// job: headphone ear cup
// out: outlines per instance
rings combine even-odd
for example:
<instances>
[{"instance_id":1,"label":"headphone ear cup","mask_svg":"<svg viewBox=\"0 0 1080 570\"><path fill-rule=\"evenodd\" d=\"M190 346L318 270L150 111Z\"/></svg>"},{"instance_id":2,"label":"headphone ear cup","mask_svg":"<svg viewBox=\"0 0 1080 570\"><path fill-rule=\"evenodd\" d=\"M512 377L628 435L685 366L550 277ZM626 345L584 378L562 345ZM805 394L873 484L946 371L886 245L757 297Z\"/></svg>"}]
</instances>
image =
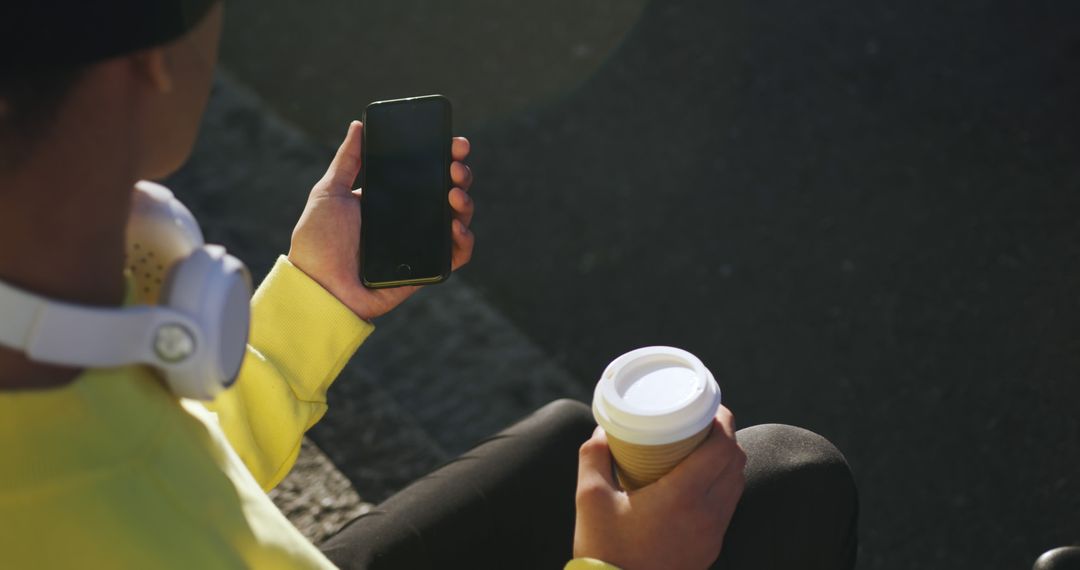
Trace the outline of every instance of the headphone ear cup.
<instances>
[{"instance_id":1,"label":"headphone ear cup","mask_svg":"<svg viewBox=\"0 0 1080 570\"><path fill-rule=\"evenodd\" d=\"M195 249L204 245L203 236L196 220L189 210L166 187L147 181L138 181L132 194L131 212L126 229L126 267L129 272L131 289L136 304L159 305L161 293L168 270L176 263L190 255Z\"/></svg>"},{"instance_id":2,"label":"headphone ear cup","mask_svg":"<svg viewBox=\"0 0 1080 570\"><path fill-rule=\"evenodd\" d=\"M164 367L165 375L172 391L182 397L209 400L234 383L243 359L250 325L250 299L252 292L250 275L241 261L226 253L222 246L208 245L195 249L191 255L175 264L166 278L162 291L161 304L190 317L199 328L199 338L203 339L203 346L197 346L192 356L180 365Z\"/></svg>"}]
</instances>

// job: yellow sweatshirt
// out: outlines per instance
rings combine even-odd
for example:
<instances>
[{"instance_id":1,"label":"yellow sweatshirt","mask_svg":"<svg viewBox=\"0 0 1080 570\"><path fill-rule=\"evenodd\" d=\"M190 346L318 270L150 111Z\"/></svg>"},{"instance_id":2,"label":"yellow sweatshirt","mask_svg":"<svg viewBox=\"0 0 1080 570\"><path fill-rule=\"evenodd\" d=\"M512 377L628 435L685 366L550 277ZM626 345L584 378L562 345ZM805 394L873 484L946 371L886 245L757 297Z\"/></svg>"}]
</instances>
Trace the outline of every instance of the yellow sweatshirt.
<instances>
[{"instance_id":1,"label":"yellow sweatshirt","mask_svg":"<svg viewBox=\"0 0 1080 570\"><path fill-rule=\"evenodd\" d=\"M302 436L326 411L326 390L353 353L374 329L281 256L252 299L251 340L236 385L208 405L172 396L152 370L141 366L88 370L65 387L34 391L0 391L0 568L333 568L330 562L290 524L265 494L287 474L298 456ZM580 560L567 564L572 568L612 568Z\"/></svg>"}]
</instances>

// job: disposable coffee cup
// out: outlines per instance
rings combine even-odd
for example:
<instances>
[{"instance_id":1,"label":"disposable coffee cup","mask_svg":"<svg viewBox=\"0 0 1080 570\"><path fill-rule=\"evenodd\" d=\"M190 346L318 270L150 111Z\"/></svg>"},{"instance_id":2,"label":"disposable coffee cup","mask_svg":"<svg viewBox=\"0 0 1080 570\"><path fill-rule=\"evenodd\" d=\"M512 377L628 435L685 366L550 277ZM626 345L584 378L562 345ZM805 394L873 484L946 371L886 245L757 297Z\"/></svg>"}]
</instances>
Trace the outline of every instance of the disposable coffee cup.
<instances>
[{"instance_id":1,"label":"disposable coffee cup","mask_svg":"<svg viewBox=\"0 0 1080 570\"><path fill-rule=\"evenodd\" d=\"M689 352L674 347L654 346L637 349L620 356L608 365L596 386L592 407L595 419L607 434L610 449L615 460L617 477L625 490L634 490L652 483L670 471L706 439L721 401L721 392L713 376L699 359Z\"/></svg>"}]
</instances>

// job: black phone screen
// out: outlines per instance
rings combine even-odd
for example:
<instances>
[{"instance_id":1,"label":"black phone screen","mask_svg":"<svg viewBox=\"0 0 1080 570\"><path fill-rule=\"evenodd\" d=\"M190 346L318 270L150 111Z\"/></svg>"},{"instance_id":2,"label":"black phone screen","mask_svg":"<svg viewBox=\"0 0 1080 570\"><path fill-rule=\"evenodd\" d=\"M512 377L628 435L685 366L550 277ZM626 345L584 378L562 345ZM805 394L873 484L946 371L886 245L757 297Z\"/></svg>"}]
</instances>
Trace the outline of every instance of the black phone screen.
<instances>
[{"instance_id":1,"label":"black phone screen","mask_svg":"<svg viewBox=\"0 0 1080 570\"><path fill-rule=\"evenodd\" d=\"M449 172L451 133L449 101L440 95L373 103L365 109L362 169L360 273L365 284L372 287L439 282L449 276L451 255L450 212L447 195L451 185Z\"/></svg>"}]
</instances>

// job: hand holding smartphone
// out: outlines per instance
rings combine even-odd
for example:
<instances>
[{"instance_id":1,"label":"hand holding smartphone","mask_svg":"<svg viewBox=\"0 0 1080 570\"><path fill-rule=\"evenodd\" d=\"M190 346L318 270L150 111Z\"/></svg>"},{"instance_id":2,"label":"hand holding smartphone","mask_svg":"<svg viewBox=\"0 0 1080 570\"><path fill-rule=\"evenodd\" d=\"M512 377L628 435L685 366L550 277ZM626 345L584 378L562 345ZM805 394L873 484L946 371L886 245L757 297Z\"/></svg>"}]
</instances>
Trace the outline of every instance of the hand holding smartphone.
<instances>
[{"instance_id":1,"label":"hand holding smartphone","mask_svg":"<svg viewBox=\"0 0 1080 570\"><path fill-rule=\"evenodd\" d=\"M361 209L362 192L356 189L363 179L361 175L362 145L365 129L360 121L352 121L344 138L326 172L312 187L305 208L293 230L287 257L289 262L309 276L360 318L370 321L391 311L417 290L417 286L370 288L364 285L361 278L360 264L363 260L361 238L362 229L370 230L373 222L362 228ZM465 137L454 137L450 144L452 161L449 170L452 190L430 200L438 206L449 203L451 219L450 230L451 269L455 270L469 263L473 253L476 237L470 229L475 209L474 202L469 193L473 183L472 170L466 162L471 153L470 142Z\"/></svg>"},{"instance_id":2,"label":"hand holding smartphone","mask_svg":"<svg viewBox=\"0 0 1080 570\"><path fill-rule=\"evenodd\" d=\"M361 195L361 238L359 271L362 284L370 289L439 283L445 281L451 273L452 245L451 227L452 213L448 198L451 187L451 106L449 100L439 95L375 102L365 109L360 179Z\"/></svg>"}]
</instances>

